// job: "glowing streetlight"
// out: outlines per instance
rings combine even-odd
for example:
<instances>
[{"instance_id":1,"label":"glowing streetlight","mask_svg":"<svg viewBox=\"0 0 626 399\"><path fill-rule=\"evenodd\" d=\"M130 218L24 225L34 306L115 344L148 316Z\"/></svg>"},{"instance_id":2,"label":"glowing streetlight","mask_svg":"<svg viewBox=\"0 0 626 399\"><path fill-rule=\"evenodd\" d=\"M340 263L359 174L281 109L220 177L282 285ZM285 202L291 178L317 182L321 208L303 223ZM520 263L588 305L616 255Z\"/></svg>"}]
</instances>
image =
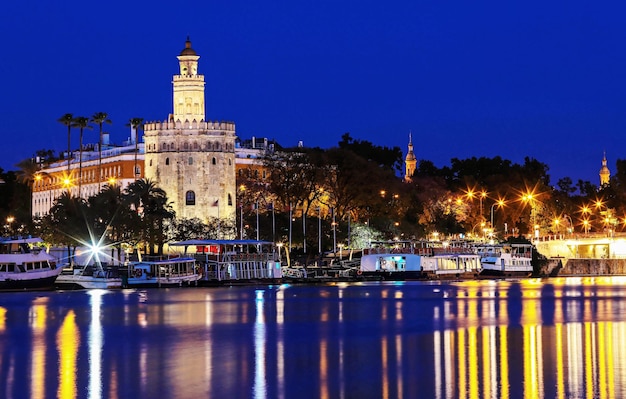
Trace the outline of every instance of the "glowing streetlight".
<instances>
[{"instance_id":1,"label":"glowing streetlight","mask_svg":"<svg viewBox=\"0 0 626 399\"><path fill-rule=\"evenodd\" d=\"M588 219L584 219L582 222L585 233L585 235L587 235L590 227L590 221Z\"/></svg>"}]
</instances>

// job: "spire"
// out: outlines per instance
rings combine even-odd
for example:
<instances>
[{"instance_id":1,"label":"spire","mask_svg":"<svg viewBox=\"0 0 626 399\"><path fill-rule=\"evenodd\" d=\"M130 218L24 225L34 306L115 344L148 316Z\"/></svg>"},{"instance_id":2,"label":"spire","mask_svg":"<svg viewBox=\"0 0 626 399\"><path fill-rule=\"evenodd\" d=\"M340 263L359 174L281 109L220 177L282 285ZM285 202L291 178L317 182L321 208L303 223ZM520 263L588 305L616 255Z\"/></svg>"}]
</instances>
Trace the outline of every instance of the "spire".
<instances>
[{"instance_id":1,"label":"spire","mask_svg":"<svg viewBox=\"0 0 626 399\"><path fill-rule=\"evenodd\" d=\"M417 162L414 153L412 141L412 131L410 131L409 136L408 151L405 160L405 180L410 181L415 171Z\"/></svg>"},{"instance_id":2,"label":"spire","mask_svg":"<svg viewBox=\"0 0 626 399\"><path fill-rule=\"evenodd\" d=\"M602 166L599 172L600 182L600 186L602 186L606 185L610 183L610 170L608 169L606 155L606 151L604 151L603 156L602 162Z\"/></svg>"}]
</instances>

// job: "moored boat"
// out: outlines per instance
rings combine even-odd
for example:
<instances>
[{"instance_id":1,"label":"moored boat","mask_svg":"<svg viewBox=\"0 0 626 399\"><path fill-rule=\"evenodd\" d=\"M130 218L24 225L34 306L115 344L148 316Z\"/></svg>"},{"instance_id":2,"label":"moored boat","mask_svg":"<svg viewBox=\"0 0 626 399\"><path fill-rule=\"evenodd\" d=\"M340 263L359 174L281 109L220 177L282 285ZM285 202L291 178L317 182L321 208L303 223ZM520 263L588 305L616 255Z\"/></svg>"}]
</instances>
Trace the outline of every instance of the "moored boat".
<instances>
[{"instance_id":1,"label":"moored boat","mask_svg":"<svg viewBox=\"0 0 626 399\"><path fill-rule=\"evenodd\" d=\"M111 289L122 288L122 278L118 267L104 267L99 264L93 265L79 266L64 270L58 277L55 282L55 287L61 289Z\"/></svg>"},{"instance_id":2,"label":"moored boat","mask_svg":"<svg viewBox=\"0 0 626 399\"><path fill-rule=\"evenodd\" d=\"M455 279L476 278L481 269L480 257L472 252L469 247L429 242L391 241L389 242L373 242L371 247L363 251L358 275L367 278L390 280L448 279Z\"/></svg>"},{"instance_id":3,"label":"moored boat","mask_svg":"<svg viewBox=\"0 0 626 399\"><path fill-rule=\"evenodd\" d=\"M0 239L0 289L5 290L38 289L47 289L52 288L57 277L61 273L62 268L56 264L55 258L41 248L34 245L43 241L39 238L15 238L13 239Z\"/></svg>"},{"instance_id":4,"label":"moored boat","mask_svg":"<svg viewBox=\"0 0 626 399\"><path fill-rule=\"evenodd\" d=\"M183 247L185 256L193 256L200 267L201 277L198 281L202 284L234 284L254 281L269 282L267 281L278 282L283 278L280 257L276 245L272 242L253 240L207 240L195 239L168 244L172 247Z\"/></svg>"},{"instance_id":5,"label":"moored boat","mask_svg":"<svg viewBox=\"0 0 626 399\"><path fill-rule=\"evenodd\" d=\"M527 277L531 276L533 272L532 257L532 245L526 244L500 244L477 247L477 254L481 256L481 265L482 269L480 275L482 277Z\"/></svg>"},{"instance_id":6,"label":"moored boat","mask_svg":"<svg viewBox=\"0 0 626 399\"><path fill-rule=\"evenodd\" d=\"M190 257L176 257L172 258L167 257L148 260L144 260L128 263L128 278L127 283L129 287L171 287L187 285L197 285L197 281L202 277L199 269L196 264L195 259Z\"/></svg>"}]
</instances>

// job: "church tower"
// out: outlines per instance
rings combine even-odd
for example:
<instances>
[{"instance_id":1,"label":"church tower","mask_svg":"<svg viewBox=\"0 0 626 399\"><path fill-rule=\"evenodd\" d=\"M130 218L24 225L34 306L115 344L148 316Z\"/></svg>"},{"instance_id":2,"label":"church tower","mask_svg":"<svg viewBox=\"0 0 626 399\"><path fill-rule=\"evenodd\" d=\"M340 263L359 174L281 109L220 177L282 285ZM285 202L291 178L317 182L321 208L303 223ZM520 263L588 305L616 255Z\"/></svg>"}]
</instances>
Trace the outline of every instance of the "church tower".
<instances>
[{"instance_id":1,"label":"church tower","mask_svg":"<svg viewBox=\"0 0 626 399\"><path fill-rule=\"evenodd\" d=\"M607 163L606 154L604 153L602 161L602 166L599 172L600 181L600 185L601 187L610 183L610 171L607 166Z\"/></svg>"},{"instance_id":2,"label":"church tower","mask_svg":"<svg viewBox=\"0 0 626 399\"><path fill-rule=\"evenodd\" d=\"M198 74L198 56L191 46L191 42L188 37L184 48L178 56L180 75L173 75L173 112L166 120L144 123L145 154L145 176L153 181L166 192L178 219L185 218L198 218L205 223L211 218L217 218L235 223L236 206L235 141L235 124L231 122L217 122L205 121L205 83L203 75Z\"/></svg>"},{"instance_id":3,"label":"church tower","mask_svg":"<svg viewBox=\"0 0 626 399\"><path fill-rule=\"evenodd\" d=\"M409 133L409 137L408 150L405 160L405 181L409 182L414 174L416 167L417 162L416 158L414 154L412 140L412 135L413 134Z\"/></svg>"}]
</instances>

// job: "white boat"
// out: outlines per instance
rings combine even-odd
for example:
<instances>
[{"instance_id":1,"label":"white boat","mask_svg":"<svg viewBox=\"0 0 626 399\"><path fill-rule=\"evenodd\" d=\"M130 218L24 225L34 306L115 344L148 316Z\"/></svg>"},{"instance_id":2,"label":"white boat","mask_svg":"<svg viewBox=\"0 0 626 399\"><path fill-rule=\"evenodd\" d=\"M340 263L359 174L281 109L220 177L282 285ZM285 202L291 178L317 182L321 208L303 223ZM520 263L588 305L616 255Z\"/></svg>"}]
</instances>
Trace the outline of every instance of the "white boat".
<instances>
[{"instance_id":1,"label":"white boat","mask_svg":"<svg viewBox=\"0 0 626 399\"><path fill-rule=\"evenodd\" d=\"M19 289L47 289L52 288L57 277L61 273L62 268L56 264L55 258L39 247L33 245L43 241L39 238L18 238L14 239L0 239L0 289L6 290Z\"/></svg>"},{"instance_id":2,"label":"white boat","mask_svg":"<svg viewBox=\"0 0 626 399\"><path fill-rule=\"evenodd\" d=\"M373 242L371 247L363 250L358 276L377 278L388 280L427 279L450 279L473 278L477 277L480 271L480 257L472 252L469 248L444 245L440 243L413 243L409 241L392 241L388 242Z\"/></svg>"},{"instance_id":3,"label":"white boat","mask_svg":"<svg viewBox=\"0 0 626 399\"><path fill-rule=\"evenodd\" d=\"M197 285L197 281L201 278L201 273L197 266L194 258L186 257L176 257L151 260L144 260L136 262L130 262L128 265L128 278L127 283L129 287L167 287L187 285Z\"/></svg>"},{"instance_id":4,"label":"white boat","mask_svg":"<svg viewBox=\"0 0 626 399\"><path fill-rule=\"evenodd\" d=\"M512 277L527 277L531 275L533 271L532 258L532 245L528 244L498 244L478 247L477 252L481 257L481 262L482 270L480 276Z\"/></svg>"},{"instance_id":5,"label":"white boat","mask_svg":"<svg viewBox=\"0 0 626 399\"><path fill-rule=\"evenodd\" d=\"M184 247L184 255L189 256L194 256L200 267L201 274L200 283L205 284L234 284L238 281L277 281L282 278L281 261L276 245L272 242L252 240L205 240L195 239L168 244L172 247Z\"/></svg>"},{"instance_id":6,"label":"white boat","mask_svg":"<svg viewBox=\"0 0 626 399\"><path fill-rule=\"evenodd\" d=\"M64 270L57 278L55 282L55 287L62 289L111 289L122 288L122 278L117 267L110 267L106 268L101 265L87 265Z\"/></svg>"}]
</instances>

